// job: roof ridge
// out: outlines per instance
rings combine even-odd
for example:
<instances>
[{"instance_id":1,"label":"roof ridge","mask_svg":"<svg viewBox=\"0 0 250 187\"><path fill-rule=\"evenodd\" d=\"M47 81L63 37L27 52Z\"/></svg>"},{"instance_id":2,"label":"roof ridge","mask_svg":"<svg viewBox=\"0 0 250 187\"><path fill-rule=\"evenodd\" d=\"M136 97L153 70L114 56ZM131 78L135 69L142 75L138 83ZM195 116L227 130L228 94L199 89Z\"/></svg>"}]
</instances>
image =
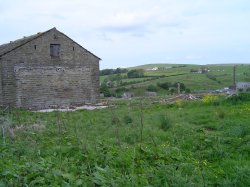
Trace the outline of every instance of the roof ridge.
<instances>
[{"instance_id":1,"label":"roof ridge","mask_svg":"<svg viewBox=\"0 0 250 187\"><path fill-rule=\"evenodd\" d=\"M6 47L10 45L15 43L16 42L24 40L25 38L28 39L27 41L18 45L13 47L6 51L1 54L0 53L0 57L1 57L20 47L34 40L48 32L54 29L56 29L54 26L53 28L46 31L40 33L39 31L37 34L35 34L22 38L18 39L9 43L4 44L0 45L0 47L6 46L4 47ZM29 38L30 36L30 40Z\"/></svg>"},{"instance_id":2,"label":"roof ridge","mask_svg":"<svg viewBox=\"0 0 250 187\"><path fill-rule=\"evenodd\" d=\"M102 59L100 58L88 50L78 43L76 42L68 36L62 32L56 29L56 27L54 27L46 31L40 33L39 31L37 34L36 34L28 36L27 37L18 39L12 42L0 45L0 57L1 57L20 47L30 42L47 33L53 30L55 30L69 39L78 45L86 51L100 60ZM14 45L15 43L19 43L17 42L21 42L20 44ZM5 49L10 46L10 48L6 50L3 49ZM1 52L1 46L3 50L2 51L2 55ZM22 40L24 40L24 41L23 43ZM25 39L27 40L26 42ZM12 45L14 46L11 46Z\"/></svg>"}]
</instances>

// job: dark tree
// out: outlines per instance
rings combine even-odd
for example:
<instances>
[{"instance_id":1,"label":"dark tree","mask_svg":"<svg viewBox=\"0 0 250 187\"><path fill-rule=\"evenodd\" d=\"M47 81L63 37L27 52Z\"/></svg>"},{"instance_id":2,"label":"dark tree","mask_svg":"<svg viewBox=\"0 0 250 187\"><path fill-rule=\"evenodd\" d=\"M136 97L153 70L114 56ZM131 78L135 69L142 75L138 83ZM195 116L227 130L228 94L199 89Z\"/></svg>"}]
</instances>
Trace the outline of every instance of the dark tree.
<instances>
[{"instance_id":1,"label":"dark tree","mask_svg":"<svg viewBox=\"0 0 250 187\"><path fill-rule=\"evenodd\" d=\"M144 77L144 70L140 69L136 69L128 71L127 76L129 78L139 78Z\"/></svg>"}]
</instances>

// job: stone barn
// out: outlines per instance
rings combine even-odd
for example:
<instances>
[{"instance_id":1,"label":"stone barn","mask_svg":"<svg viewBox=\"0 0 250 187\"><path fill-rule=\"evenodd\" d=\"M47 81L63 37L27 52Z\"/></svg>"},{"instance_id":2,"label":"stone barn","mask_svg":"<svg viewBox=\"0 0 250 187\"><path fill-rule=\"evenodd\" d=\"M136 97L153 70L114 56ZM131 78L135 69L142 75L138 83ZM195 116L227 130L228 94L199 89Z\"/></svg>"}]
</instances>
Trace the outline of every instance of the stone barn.
<instances>
[{"instance_id":1,"label":"stone barn","mask_svg":"<svg viewBox=\"0 0 250 187\"><path fill-rule=\"evenodd\" d=\"M83 47L55 28L50 29L50 30L20 39L6 44L0 45L0 105L4 106L9 105L14 107L18 107L32 109L41 109L55 107L67 107L73 105L79 105L87 103L95 103L99 96L99 62L101 59Z\"/></svg>"}]
</instances>

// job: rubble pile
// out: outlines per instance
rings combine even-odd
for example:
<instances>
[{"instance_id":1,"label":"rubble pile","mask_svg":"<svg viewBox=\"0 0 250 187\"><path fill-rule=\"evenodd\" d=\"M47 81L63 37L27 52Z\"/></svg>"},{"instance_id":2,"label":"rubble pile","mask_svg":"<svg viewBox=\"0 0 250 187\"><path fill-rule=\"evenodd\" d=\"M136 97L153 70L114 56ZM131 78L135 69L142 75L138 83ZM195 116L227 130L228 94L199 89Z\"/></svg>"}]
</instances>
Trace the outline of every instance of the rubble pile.
<instances>
[{"instance_id":1,"label":"rubble pile","mask_svg":"<svg viewBox=\"0 0 250 187\"><path fill-rule=\"evenodd\" d=\"M170 98L165 100L165 103L172 104L174 104L176 101L181 100L190 101L197 100L201 99L191 94L181 94L176 96L172 98Z\"/></svg>"}]
</instances>

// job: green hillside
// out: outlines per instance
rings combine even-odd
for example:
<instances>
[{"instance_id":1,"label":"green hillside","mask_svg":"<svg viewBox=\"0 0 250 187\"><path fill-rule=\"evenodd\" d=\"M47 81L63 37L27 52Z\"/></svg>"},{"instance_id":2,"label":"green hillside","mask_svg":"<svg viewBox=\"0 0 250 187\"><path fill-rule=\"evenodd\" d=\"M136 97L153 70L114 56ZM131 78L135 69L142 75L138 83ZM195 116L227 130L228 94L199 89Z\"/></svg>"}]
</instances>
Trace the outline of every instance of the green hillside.
<instances>
[{"instance_id":1,"label":"green hillside","mask_svg":"<svg viewBox=\"0 0 250 187\"><path fill-rule=\"evenodd\" d=\"M182 66L182 64L146 64L144 65L137 66L126 68L129 69L145 69L143 70L151 69L155 67L164 68L169 68L175 66ZM194 66L192 65L186 65L185 63L185 66Z\"/></svg>"},{"instance_id":2,"label":"green hillside","mask_svg":"<svg viewBox=\"0 0 250 187\"><path fill-rule=\"evenodd\" d=\"M144 73L144 77L136 78L127 78L126 73L122 74L118 81L116 79L116 75L107 75L100 78L102 83L109 80L115 84L110 87L111 92L121 88L124 90L131 91L142 90L146 91L150 87L156 87L156 91L161 95L169 94L168 92L156 85L162 84L167 82L173 84L179 82L184 84L186 88L192 92L196 91L205 90L211 90L222 89L233 85L233 65L231 64L200 65L173 64L148 64L150 65L145 65L127 68L130 70L143 69ZM246 64L237 65L236 72L236 80L242 82L250 81L250 65Z\"/></svg>"}]
</instances>

